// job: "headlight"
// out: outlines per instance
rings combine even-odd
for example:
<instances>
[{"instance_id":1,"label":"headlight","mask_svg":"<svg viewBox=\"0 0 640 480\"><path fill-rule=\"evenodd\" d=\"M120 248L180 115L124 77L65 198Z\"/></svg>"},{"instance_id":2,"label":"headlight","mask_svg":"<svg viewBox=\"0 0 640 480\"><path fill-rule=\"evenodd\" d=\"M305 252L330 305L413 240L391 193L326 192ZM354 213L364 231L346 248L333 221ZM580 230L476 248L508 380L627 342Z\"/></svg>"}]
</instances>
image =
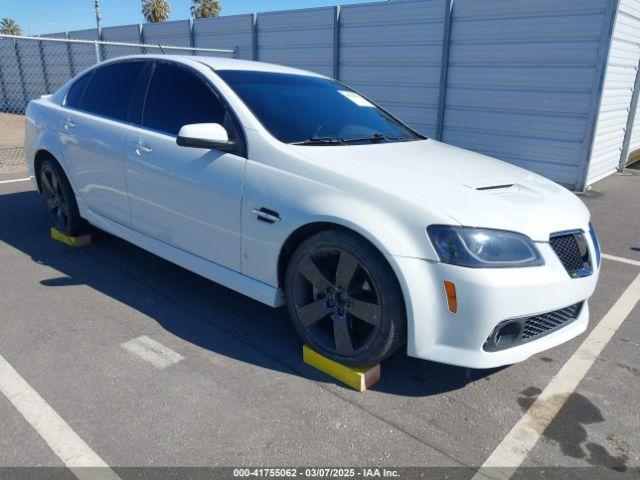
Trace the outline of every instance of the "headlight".
<instances>
[{"instance_id":1,"label":"headlight","mask_svg":"<svg viewBox=\"0 0 640 480\"><path fill-rule=\"evenodd\" d=\"M426 229L441 261L447 263L462 266L478 268L500 268L538 266L544 265L544 261L534 244L527 236L514 232L498 230L466 227L459 227L439 225L431 225Z\"/></svg>"}]
</instances>

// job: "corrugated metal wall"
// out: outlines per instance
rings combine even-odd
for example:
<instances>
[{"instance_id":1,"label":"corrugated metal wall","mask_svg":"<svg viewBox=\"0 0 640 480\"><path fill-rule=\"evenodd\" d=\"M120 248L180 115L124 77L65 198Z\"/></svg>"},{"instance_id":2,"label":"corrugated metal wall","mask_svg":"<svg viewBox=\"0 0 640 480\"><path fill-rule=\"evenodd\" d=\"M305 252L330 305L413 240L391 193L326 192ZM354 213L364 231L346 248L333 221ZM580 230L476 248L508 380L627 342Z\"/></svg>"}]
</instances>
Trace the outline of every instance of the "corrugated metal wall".
<instances>
[{"instance_id":1,"label":"corrugated metal wall","mask_svg":"<svg viewBox=\"0 0 640 480\"><path fill-rule=\"evenodd\" d=\"M125 25L113 27L108 27L102 28L102 40L116 42L141 43L141 28L139 24L132 24L128 25ZM110 45L106 45L102 47L102 58L107 59L130 54L133 53L130 48Z\"/></svg>"},{"instance_id":2,"label":"corrugated metal wall","mask_svg":"<svg viewBox=\"0 0 640 480\"><path fill-rule=\"evenodd\" d=\"M159 45L184 46L191 46L191 41L190 24L189 20L179 20L160 23L152 23L144 24L143 31L143 35L144 43Z\"/></svg>"},{"instance_id":3,"label":"corrugated metal wall","mask_svg":"<svg viewBox=\"0 0 640 480\"><path fill-rule=\"evenodd\" d=\"M76 74L96 63L95 50L92 45L82 44L70 44L72 63L72 68L75 74ZM72 39L93 40L98 39L98 34L97 29L87 29L85 30L72 31L68 33L68 37Z\"/></svg>"},{"instance_id":4,"label":"corrugated metal wall","mask_svg":"<svg viewBox=\"0 0 640 480\"><path fill-rule=\"evenodd\" d=\"M258 60L266 62L278 63L314 71L332 77L333 70L334 7L323 8L298 10L279 12L271 12L260 14L257 21L258 49Z\"/></svg>"},{"instance_id":5,"label":"corrugated metal wall","mask_svg":"<svg viewBox=\"0 0 640 480\"><path fill-rule=\"evenodd\" d=\"M103 40L170 45L237 49L240 58L251 58L308 69L330 76L334 75L375 100L426 135L435 136L442 129L443 141L500 158L547 176L571 188L579 188L615 170L620 153L634 69L640 52L640 0L621 0L612 41L610 37L617 0L396 0L392 1L235 16L211 19L103 28ZM96 55L91 45L71 45L72 74L94 63ZM106 45L101 49L104 59L133 52ZM70 38L96 39L96 30L70 31ZM640 117L631 138L631 149L640 148ZM445 40L448 1L454 1L450 34ZM25 65L36 81L44 81L34 65ZM46 61L46 68L61 69L65 66ZM9 93L16 89L16 79L4 87ZM9 65L16 54L1 52ZM605 63L611 45L611 60ZM593 146L593 162L588 165Z\"/></svg>"},{"instance_id":6,"label":"corrugated metal wall","mask_svg":"<svg viewBox=\"0 0 640 480\"><path fill-rule=\"evenodd\" d=\"M601 101L588 174L588 185L616 171L619 164L623 142L640 54L640 0L620 0L614 26L610 50L607 64L604 88Z\"/></svg>"},{"instance_id":7,"label":"corrugated metal wall","mask_svg":"<svg viewBox=\"0 0 640 480\"><path fill-rule=\"evenodd\" d=\"M47 73L48 85L45 85L45 89L49 91L55 91L65 83L66 79L70 78L74 75L71 69L71 64L69 60L69 48L67 44L54 42L42 42L42 54L44 69ZM52 37L59 38L65 38L65 34L53 34Z\"/></svg>"},{"instance_id":8,"label":"corrugated metal wall","mask_svg":"<svg viewBox=\"0 0 640 480\"><path fill-rule=\"evenodd\" d=\"M435 132L438 100L439 96L445 10L445 2L440 0L416 2L393 2L342 6L340 16L340 63L339 76L341 80L373 99L421 132L429 136L434 136Z\"/></svg>"},{"instance_id":9,"label":"corrugated metal wall","mask_svg":"<svg viewBox=\"0 0 640 480\"><path fill-rule=\"evenodd\" d=\"M0 73L0 82L2 105L2 109L13 109L18 103L26 104L27 99L22 87L22 77L15 49L15 45L11 42L0 42L0 58L2 63Z\"/></svg>"},{"instance_id":10,"label":"corrugated metal wall","mask_svg":"<svg viewBox=\"0 0 640 480\"><path fill-rule=\"evenodd\" d=\"M227 16L209 19L197 20L193 24L194 34L195 46L206 48L218 48L231 49L238 48L239 58L252 60L252 15L240 15L238 16Z\"/></svg>"},{"instance_id":11,"label":"corrugated metal wall","mask_svg":"<svg viewBox=\"0 0 640 480\"><path fill-rule=\"evenodd\" d=\"M546 176L570 187L578 186L582 180L593 124L594 106L597 102L600 77L605 54L613 2L604 0L457 0L454 7L443 141L500 158Z\"/></svg>"}]
</instances>

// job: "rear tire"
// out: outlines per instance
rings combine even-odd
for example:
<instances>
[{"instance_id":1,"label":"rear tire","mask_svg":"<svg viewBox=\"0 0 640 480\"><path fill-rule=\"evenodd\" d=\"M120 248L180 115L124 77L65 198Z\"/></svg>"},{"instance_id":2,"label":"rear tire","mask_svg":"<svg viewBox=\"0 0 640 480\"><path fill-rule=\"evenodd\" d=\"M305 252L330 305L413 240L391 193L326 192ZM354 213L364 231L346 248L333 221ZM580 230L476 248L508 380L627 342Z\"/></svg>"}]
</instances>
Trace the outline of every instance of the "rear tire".
<instances>
[{"instance_id":1,"label":"rear tire","mask_svg":"<svg viewBox=\"0 0 640 480\"><path fill-rule=\"evenodd\" d=\"M394 273L382 255L364 239L348 232L337 230L328 230L316 234L302 242L290 259L285 278L285 293L289 312L296 329L304 341L317 352L342 364L358 366L378 363L392 354L405 342L406 324L403 296Z\"/></svg>"},{"instance_id":2,"label":"rear tire","mask_svg":"<svg viewBox=\"0 0 640 480\"><path fill-rule=\"evenodd\" d=\"M77 234L82 224L82 220L80 216L75 196L72 188L65 174L57 162L51 159L44 159L38 170L38 179L42 196L45 201L48 213L54 227L63 234L71 236Z\"/></svg>"}]
</instances>

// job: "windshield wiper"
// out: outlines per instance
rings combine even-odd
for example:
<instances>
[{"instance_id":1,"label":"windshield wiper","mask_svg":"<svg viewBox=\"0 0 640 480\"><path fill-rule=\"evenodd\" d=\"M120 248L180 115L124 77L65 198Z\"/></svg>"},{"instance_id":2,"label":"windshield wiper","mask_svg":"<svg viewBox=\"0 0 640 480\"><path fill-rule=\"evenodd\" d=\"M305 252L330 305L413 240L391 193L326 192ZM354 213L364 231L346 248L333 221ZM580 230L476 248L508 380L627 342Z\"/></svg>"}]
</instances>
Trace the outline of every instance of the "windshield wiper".
<instances>
[{"instance_id":1,"label":"windshield wiper","mask_svg":"<svg viewBox=\"0 0 640 480\"><path fill-rule=\"evenodd\" d=\"M342 140L345 143L370 142L375 143L380 142L384 140L391 141L396 141L407 140L406 137L389 135L382 133L376 133L369 136L364 137L346 138Z\"/></svg>"},{"instance_id":2,"label":"windshield wiper","mask_svg":"<svg viewBox=\"0 0 640 480\"><path fill-rule=\"evenodd\" d=\"M340 144L344 143L344 140L339 138L333 137L312 137L301 141L289 142L289 144L294 145L333 145Z\"/></svg>"},{"instance_id":3,"label":"windshield wiper","mask_svg":"<svg viewBox=\"0 0 640 480\"><path fill-rule=\"evenodd\" d=\"M291 145L333 145L353 143L368 142L375 143L385 141L408 141L407 137L389 135L382 133L376 133L372 135L364 137L343 138L331 137L312 137L308 139L300 141L290 142Z\"/></svg>"}]
</instances>

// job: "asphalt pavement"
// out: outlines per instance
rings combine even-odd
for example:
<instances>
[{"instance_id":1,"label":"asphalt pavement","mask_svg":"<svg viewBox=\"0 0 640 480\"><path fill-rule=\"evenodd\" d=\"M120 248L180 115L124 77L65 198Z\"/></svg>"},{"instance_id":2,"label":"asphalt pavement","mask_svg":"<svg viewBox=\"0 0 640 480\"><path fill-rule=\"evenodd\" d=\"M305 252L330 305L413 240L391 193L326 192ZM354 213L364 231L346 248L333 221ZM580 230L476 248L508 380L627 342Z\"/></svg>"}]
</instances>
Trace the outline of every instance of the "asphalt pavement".
<instances>
[{"instance_id":1,"label":"asphalt pavement","mask_svg":"<svg viewBox=\"0 0 640 480\"><path fill-rule=\"evenodd\" d=\"M583 199L591 210L605 253L631 262L605 258L597 291L591 301L590 331L567 343L514 366L490 370L469 370L410 358L400 351L382 365L382 380L364 394L352 391L301 362L301 344L284 309L271 309L189 272L106 233L94 231L92 245L76 250L51 240L47 215L42 200L21 172L0 175L0 354L85 444L112 468L164 466L436 466L440 467L481 466L503 440L640 273L640 171L630 170L624 176L616 175L596 184ZM638 399L640 375L640 307L636 303L577 387L566 399L522 464L533 467L597 467L602 477L618 474L637 479L640 462L640 409ZM61 466L65 464L14 404L0 394L0 467ZM134 340L138 353L122 346ZM567 470L578 479L583 469Z\"/></svg>"}]
</instances>

